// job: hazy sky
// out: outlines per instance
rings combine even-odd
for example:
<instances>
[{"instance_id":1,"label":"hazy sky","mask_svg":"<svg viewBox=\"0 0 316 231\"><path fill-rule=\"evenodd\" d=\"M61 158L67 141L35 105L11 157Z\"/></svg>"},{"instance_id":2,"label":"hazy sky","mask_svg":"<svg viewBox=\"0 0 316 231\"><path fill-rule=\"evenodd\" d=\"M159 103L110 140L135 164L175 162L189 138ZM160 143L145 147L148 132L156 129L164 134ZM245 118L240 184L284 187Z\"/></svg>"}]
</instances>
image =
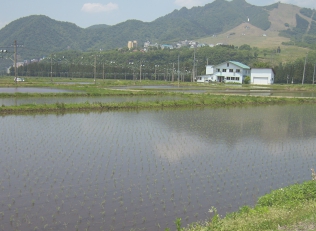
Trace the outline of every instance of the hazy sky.
<instances>
[{"instance_id":1,"label":"hazy sky","mask_svg":"<svg viewBox=\"0 0 316 231\"><path fill-rule=\"evenodd\" d=\"M213 0L129 0L48 0L14 0L1 0L0 27L1 28L7 24L19 18L31 15L45 15L53 19L60 21L65 21L73 23L83 28L98 24L114 25L125 21L129 19L136 19L146 22L150 22L160 17L170 13L174 10L184 7L190 8L194 6L204 6L205 4L213 2ZM315 8L316 4L316 0L281 0L280 2L296 5L302 7ZM245 0L250 4L262 6L269 5L279 1L277 0Z\"/></svg>"}]
</instances>

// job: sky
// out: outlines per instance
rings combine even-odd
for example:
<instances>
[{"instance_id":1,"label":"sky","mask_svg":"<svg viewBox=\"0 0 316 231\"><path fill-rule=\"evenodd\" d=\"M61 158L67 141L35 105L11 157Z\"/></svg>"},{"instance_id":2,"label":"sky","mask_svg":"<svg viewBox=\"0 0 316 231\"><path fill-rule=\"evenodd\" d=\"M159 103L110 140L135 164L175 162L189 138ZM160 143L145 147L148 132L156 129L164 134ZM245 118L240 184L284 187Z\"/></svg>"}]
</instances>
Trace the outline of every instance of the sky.
<instances>
[{"instance_id":1,"label":"sky","mask_svg":"<svg viewBox=\"0 0 316 231\"><path fill-rule=\"evenodd\" d=\"M130 19L140 20L144 22L151 22L158 18L166 15L177 9L181 9L183 7L191 8L195 6L203 6L206 4L213 2L213 0L128 0L48 0L14 0L1 0L0 27L1 28L13 21L26 16L35 15L45 15L53 19L60 21L64 21L73 23L80 27L85 28L94 25L100 24L115 25ZM315 0L280 0L280 2L315 9L316 4ZM279 2L279 0L246 0L249 4L260 6L264 6Z\"/></svg>"}]
</instances>

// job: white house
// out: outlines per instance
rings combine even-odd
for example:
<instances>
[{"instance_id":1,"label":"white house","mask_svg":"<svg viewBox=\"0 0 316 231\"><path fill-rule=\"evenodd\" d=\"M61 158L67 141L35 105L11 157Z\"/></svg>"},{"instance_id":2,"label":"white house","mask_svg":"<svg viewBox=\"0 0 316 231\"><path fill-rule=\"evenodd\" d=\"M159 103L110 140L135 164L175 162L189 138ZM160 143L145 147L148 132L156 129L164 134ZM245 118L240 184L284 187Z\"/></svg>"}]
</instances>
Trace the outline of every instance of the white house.
<instances>
[{"instance_id":1,"label":"white house","mask_svg":"<svg viewBox=\"0 0 316 231\"><path fill-rule=\"evenodd\" d=\"M214 75L214 67L211 65L207 65L206 68L206 75L196 76L196 81L199 83L203 83L216 82L217 80L217 76Z\"/></svg>"},{"instance_id":2,"label":"white house","mask_svg":"<svg viewBox=\"0 0 316 231\"><path fill-rule=\"evenodd\" d=\"M207 65L206 68L206 75L213 75L214 77L214 82L237 83L243 84L242 83L243 81L246 76L250 76L250 67L246 65L239 62L233 61L228 61L217 65Z\"/></svg>"},{"instance_id":3,"label":"white house","mask_svg":"<svg viewBox=\"0 0 316 231\"><path fill-rule=\"evenodd\" d=\"M215 82L217 78L215 75L201 75L203 76L198 76L196 77L196 81L199 83L204 83Z\"/></svg>"},{"instance_id":4,"label":"white house","mask_svg":"<svg viewBox=\"0 0 316 231\"><path fill-rule=\"evenodd\" d=\"M274 78L275 74L273 69L269 68L252 68L251 71L251 84L269 85L274 83Z\"/></svg>"}]
</instances>

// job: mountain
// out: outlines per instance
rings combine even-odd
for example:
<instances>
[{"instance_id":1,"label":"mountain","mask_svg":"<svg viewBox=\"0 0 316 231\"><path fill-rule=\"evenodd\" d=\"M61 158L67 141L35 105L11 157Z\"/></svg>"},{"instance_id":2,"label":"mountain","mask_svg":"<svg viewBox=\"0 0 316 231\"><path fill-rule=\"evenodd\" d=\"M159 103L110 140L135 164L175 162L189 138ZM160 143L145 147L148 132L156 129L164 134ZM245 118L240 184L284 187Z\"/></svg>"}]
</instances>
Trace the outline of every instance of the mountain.
<instances>
[{"instance_id":1,"label":"mountain","mask_svg":"<svg viewBox=\"0 0 316 231\"><path fill-rule=\"evenodd\" d=\"M97 24L99 25L94 25L87 28L86 27L87 30L100 29L104 29L110 27L109 25L103 24Z\"/></svg>"},{"instance_id":2,"label":"mountain","mask_svg":"<svg viewBox=\"0 0 316 231\"><path fill-rule=\"evenodd\" d=\"M51 19L49 17L41 15L35 15L21 18L12 22L2 29L0 31L0 46L9 46L13 44L16 39L19 45L24 47L21 50L22 54L27 55L27 56L36 53L37 56L41 56L46 55L50 52L58 51L66 49L70 46L73 49L81 49L81 40L84 36L83 29L79 27L72 23L66 22L62 22Z\"/></svg>"},{"instance_id":3,"label":"mountain","mask_svg":"<svg viewBox=\"0 0 316 231\"><path fill-rule=\"evenodd\" d=\"M307 28L310 24L309 34L312 30L313 26L312 28L313 20L312 22L310 11L313 12L310 8L309 11L309 19L304 12L308 9L288 4L279 3L275 3L275 4L268 6L263 7L269 12L269 18L270 26L266 31L251 24L253 18L249 18L250 20L239 25L230 30L224 32L215 36L208 36L201 38L197 40L198 42L212 44L223 43L232 44L236 46L240 46L244 44L252 45L252 47L267 48L276 48L282 44L293 43L290 41L296 38L289 36L286 34L292 31L298 31L302 24L304 29L300 32L301 38L304 34L307 35ZM300 19L305 19L309 21L302 20L304 23L298 23Z\"/></svg>"},{"instance_id":4,"label":"mountain","mask_svg":"<svg viewBox=\"0 0 316 231\"><path fill-rule=\"evenodd\" d=\"M282 9L286 4L277 3L269 6L260 7L252 5L243 0L234 0L230 1L220 0L217 0L202 7L194 7L190 9L184 8L172 12L151 22L144 22L137 20L130 20L111 26L103 24L97 25L84 29L79 27L72 23L57 21L43 15L34 15L18 19L12 22L0 30L0 47L7 47L12 45L16 39L18 43L24 46L18 49L19 55L23 58L36 58L44 56L54 52L66 50L77 50L81 51L106 50L122 47L126 47L129 40L137 40L138 44L142 44L146 41L150 41L154 43L168 43L183 40L190 40L202 38L225 33L239 26L245 22L263 31L276 30L281 30L281 35L304 42L309 41L311 43L316 36L316 18L314 10L293 6L295 10L290 11L290 16ZM277 11L279 16L284 15L292 20L283 20L278 17L274 17Z\"/></svg>"}]
</instances>

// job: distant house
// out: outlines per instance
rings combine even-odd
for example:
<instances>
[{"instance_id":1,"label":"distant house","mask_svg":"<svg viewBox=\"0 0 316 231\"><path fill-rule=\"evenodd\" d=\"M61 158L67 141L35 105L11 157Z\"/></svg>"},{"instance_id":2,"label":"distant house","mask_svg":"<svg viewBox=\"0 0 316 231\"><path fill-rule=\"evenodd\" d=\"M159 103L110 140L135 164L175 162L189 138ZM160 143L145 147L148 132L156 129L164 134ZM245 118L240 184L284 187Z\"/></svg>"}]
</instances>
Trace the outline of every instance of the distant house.
<instances>
[{"instance_id":1,"label":"distant house","mask_svg":"<svg viewBox=\"0 0 316 231\"><path fill-rule=\"evenodd\" d=\"M269 68L252 68L251 71L251 84L268 85L269 85L274 83L274 79L275 73L273 69Z\"/></svg>"},{"instance_id":2,"label":"distant house","mask_svg":"<svg viewBox=\"0 0 316 231\"><path fill-rule=\"evenodd\" d=\"M196 82L200 83L204 83L215 82L216 80L216 76L212 75L204 75L200 76L197 76L196 78Z\"/></svg>"},{"instance_id":3,"label":"distant house","mask_svg":"<svg viewBox=\"0 0 316 231\"><path fill-rule=\"evenodd\" d=\"M246 65L236 61L229 61L216 65L206 65L206 75L196 77L196 82L217 82L234 83L238 83L242 84L245 78L245 77L249 76L251 79L251 84L259 84L264 85L273 84L274 82L275 73L273 69L269 68L251 68Z\"/></svg>"},{"instance_id":4,"label":"distant house","mask_svg":"<svg viewBox=\"0 0 316 231\"><path fill-rule=\"evenodd\" d=\"M236 83L237 83L241 84L246 76L250 76L250 67L246 65L239 62L233 61L229 61L216 65L207 65L206 68L206 75L208 75L213 76L214 82Z\"/></svg>"}]
</instances>

